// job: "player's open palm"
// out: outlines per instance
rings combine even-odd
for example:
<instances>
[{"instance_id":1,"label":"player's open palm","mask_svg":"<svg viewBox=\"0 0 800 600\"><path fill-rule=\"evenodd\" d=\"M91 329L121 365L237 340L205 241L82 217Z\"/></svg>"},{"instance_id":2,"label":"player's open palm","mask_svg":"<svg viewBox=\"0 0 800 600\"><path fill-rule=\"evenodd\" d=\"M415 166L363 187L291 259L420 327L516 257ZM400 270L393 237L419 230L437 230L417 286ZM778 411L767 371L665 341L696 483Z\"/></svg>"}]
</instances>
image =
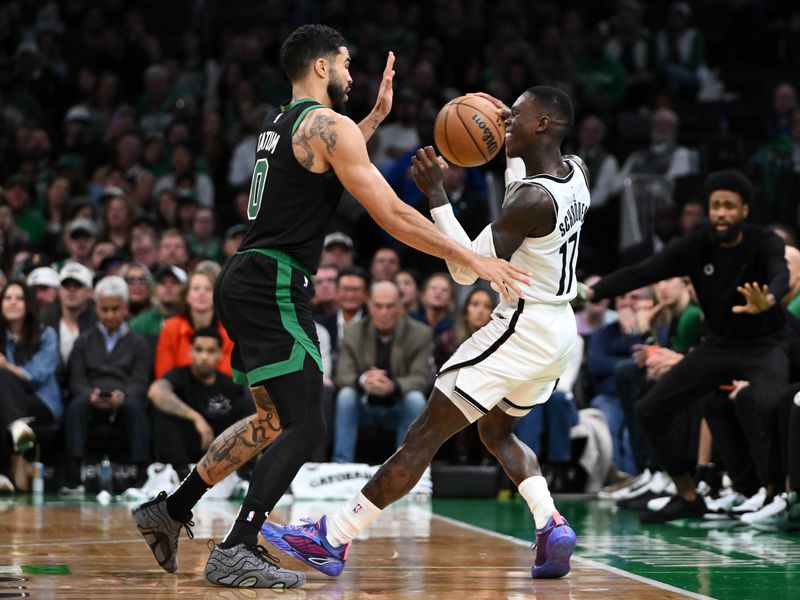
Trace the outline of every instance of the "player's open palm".
<instances>
[{"instance_id":1,"label":"player's open palm","mask_svg":"<svg viewBox=\"0 0 800 600\"><path fill-rule=\"evenodd\" d=\"M739 314L758 314L767 310L775 304L775 299L769 292L768 285L762 285L754 282L752 283L746 283L742 286L737 287L737 291L744 297L746 304L732 307L733 312Z\"/></svg>"},{"instance_id":2,"label":"player's open palm","mask_svg":"<svg viewBox=\"0 0 800 600\"><path fill-rule=\"evenodd\" d=\"M393 100L393 78L395 74L394 67L395 57L394 53L390 51L388 55L386 64L380 84L376 101L373 112L383 120L391 111Z\"/></svg>"},{"instance_id":3,"label":"player's open palm","mask_svg":"<svg viewBox=\"0 0 800 600\"><path fill-rule=\"evenodd\" d=\"M492 287L498 291L506 301L513 302L512 291L518 298L524 298L524 294L518 284L530 285L529 273L525 270L502 259L478 256L473 270L479 277L493 283Z\"/></svg>"}]
</instances>

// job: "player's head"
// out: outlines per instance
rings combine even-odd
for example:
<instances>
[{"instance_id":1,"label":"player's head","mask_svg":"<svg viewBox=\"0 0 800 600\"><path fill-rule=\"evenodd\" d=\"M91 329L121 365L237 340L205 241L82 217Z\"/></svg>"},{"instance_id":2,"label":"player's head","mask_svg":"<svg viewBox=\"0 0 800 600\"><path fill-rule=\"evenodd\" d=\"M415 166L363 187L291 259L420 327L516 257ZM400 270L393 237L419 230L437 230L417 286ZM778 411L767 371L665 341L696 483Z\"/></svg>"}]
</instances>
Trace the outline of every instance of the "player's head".
<instances>
[{"instance_id":1,"label":"player's head","mask_svg":"<svg viewBox=\"0 0 800 600\"><path fill-rule=\"evenodd\" d=\"M745 220L749 212L749 204L753 192L752 185L747 177L740 171L736 169L727 169L713 172L707 177L704 186L705 190L708 196L709 219L714 227L718 240L723 243L734 242L738 239Z\"/></svg>"},{"instance_id":2,"label":"player's head","mask_svg":"<svg viewBox=\"0 0 800 600\"><path fill-rule=\"evenodd\" d=\"M198 329L192 334L190 356L192 369L196 376L202 377L206 377L215 371L217 365L222 355L222 341L220 333L216 327L211 326Z\"/></svg>"},{"instance_id":3,"label":"player's head","mask_svg":"<svg viewBox=\"0 0 800 600\"><path fill-rule=\"evenodd\" d=\"M559 146L572 127L574 118L574 112L571 99L563 90L548 86L536 86L530 88L519 97L511 108L511 116L506 120L507 133L506 142L508 155L513 157L520 156L525 148L533 144L548 146L552 144Z\"/></svg>"},{"instance_id":4,"label":"player's head","mask_svg":"<svg viewBox=\"0 0 800 600\"><path fill-rule=\"evenodd\" d=\"M333 109L339 112L343 109L352 80L349 73L350 57L344 37L337 31L325 25L303 25L293 32L281 46L280 57L281 63L290 81L294 84L309 78L317 85L325 85Z\"/></svg>"}]
</instances>

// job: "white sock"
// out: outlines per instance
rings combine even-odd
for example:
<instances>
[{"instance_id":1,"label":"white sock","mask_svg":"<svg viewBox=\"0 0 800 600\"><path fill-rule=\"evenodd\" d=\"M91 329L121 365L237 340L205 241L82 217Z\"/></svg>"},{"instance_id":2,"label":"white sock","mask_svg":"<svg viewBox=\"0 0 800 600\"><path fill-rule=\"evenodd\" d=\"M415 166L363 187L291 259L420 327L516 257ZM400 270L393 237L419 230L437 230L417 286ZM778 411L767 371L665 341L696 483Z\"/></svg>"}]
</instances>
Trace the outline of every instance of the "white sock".
<instances>
[{"instance_id":1,"label":"white sock","mask_svg":"<svg viewBox=\"0 0 800 600\"><path fill-rule=\"evenodd\" d=\"M528 504L535 521L536 529L542 529L546 524L548 520L556 510L554 503L548 489L546 481L543 476L534 476L526 479L518 485L518 490Z\"/></svg>"},{"instance_id":2,"label":"white sock","mask_svg":"<svg viewBox=\"0 0 800 600\"><path fill-rule=\"evenodd\" d=\"M357 537L361 530L367 526L382 513L382 509L378 508L360 492L359 492L338 511L327 519L327 540L332 546L337 547L348 542Z\"/></svg>"}]
</instances>

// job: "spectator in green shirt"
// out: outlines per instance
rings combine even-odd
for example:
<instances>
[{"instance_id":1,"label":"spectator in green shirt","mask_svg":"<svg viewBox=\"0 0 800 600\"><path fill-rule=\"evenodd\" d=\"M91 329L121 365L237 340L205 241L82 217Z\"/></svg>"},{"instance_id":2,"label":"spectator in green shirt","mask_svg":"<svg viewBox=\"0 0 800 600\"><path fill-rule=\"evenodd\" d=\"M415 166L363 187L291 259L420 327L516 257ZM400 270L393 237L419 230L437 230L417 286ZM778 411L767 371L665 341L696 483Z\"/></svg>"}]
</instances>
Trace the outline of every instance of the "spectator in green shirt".
<instances>
[{"instance_id":1,"label":"spectator in green shirt","mask_svg":"<svg viewBox=\"0 0 800 600\"><path fill-rule=\"evenodd\" d=\"M186 273L181 268L174 266L166 266L155 272L154 276L155 284L155 295L150 308L145 310L131 321L131 328L135 333L145 336L154 344L158 337L164 320L174 315L179 301L181 286L186 282Z\"/></svg>"},{"instance_id":2,"label":"spectator in green shirt","mask_svg":"<svg viewBox=\"0 0 800 600\"><path fill-rule=\"evenodd\" d=\"M30 245L35 246L46 231L47 226L41 212L31 207L30 195L26 179L21 175L17 174L10 177L6 182L4 187L6 201L12 212L17 227L27 233Z\"/></svg>"}]
</instances>

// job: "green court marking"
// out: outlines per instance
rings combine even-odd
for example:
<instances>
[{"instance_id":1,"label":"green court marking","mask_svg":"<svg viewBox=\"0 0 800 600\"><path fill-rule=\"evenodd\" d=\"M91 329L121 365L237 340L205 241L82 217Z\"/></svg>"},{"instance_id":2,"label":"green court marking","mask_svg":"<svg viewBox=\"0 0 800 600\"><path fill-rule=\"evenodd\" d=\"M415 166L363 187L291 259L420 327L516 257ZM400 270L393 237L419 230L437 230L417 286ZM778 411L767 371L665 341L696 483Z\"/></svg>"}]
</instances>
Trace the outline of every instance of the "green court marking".
<instances>
[{"instance_id":1,"label":"green court marking","mask_svg":"<svg viewBox=\"0 0 800 600\"><path fill-rule=\"evenodd\" d=\"M734 523L723 524L717 529L709 529L706 521L687 522L681 525L641 525L636 514L629 511L615 511L611 504L595 500L557 500L556 505L578 534L577 555L644 577L720 600L735 599L762 600L794 600L800 597L800 536L793 534L775 534L761 533ZM434 499L433 508L436 513L480 527L529 541L533 540L534 523L526 504L520 498L507 502L478 499Z\"/></svg>"},{"instance_id":2,"label":"green court marking","mask_svg":"<svg viewBox=\"0 0 800 600\"><path fill-rule=\"evenodd\" d=\"M70 575L72 573L68 566L64 565L0 565L0 574L23 575Z\"/></svg>"}]
</instances>

